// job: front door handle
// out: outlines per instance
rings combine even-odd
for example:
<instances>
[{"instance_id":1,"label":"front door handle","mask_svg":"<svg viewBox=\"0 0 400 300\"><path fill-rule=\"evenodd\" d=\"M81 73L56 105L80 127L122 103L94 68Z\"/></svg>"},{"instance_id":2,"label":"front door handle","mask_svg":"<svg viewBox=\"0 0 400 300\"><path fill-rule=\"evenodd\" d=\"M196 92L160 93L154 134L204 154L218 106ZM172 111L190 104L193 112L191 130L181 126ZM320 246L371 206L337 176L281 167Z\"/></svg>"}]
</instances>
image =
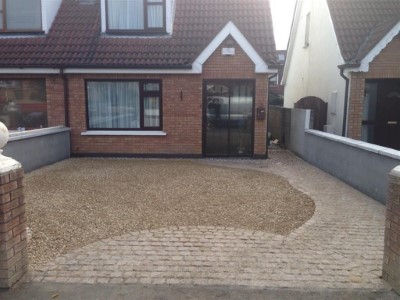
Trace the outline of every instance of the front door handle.
<instances>
[{"instance_id":1,"label":"front door handle","mask_svg":"<svg viewBox=\"0 0 400 300\"><path fill-rule=\"evenodd\" d=\"M387 124L390 125L398 125L398 121L388 121Z\"/></svg>"}]
</instances>

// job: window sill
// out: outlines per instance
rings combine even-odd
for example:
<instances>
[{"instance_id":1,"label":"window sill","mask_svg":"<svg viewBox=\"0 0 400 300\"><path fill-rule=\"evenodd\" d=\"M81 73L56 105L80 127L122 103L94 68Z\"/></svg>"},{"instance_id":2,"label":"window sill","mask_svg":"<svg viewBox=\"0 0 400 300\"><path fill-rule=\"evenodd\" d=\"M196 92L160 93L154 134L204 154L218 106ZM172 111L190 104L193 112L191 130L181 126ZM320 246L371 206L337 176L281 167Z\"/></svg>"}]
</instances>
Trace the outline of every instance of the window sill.
<instances>
[{"instance_id":1,"label":"window sill","mask_svg":"<svg viewBox=\"0 0 400 300\"><path fill-rule=\"evenodd\" d=\"M81 132L82 137L83 136L166 136L167 134L166 132L162 131L110 131L105 131L101 130L97 131L93 130L88 130L90 131Z\"/></svg>"}]
</instances>

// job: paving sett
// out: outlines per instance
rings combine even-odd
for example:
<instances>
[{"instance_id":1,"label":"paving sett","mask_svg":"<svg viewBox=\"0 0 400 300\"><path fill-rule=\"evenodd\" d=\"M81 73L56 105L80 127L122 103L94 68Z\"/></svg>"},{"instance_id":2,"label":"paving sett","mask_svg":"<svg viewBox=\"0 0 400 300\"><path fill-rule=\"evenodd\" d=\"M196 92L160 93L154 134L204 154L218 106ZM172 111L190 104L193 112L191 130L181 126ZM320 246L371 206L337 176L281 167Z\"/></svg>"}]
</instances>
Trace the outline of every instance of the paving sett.
<instances>
[{"instance_id":1,"label":"paving sett","mask_svg":"<svg viewBox=\"0 0 400 300\"><path fill-rule=\"evenodd\" d=\"M134 232L94 243L61 256L37 269L33 275L32 282L50 284L58 283L69 284L134 284L235 286L275 288L338 289L362 289L387 291L391 288L380 278L382 270L385 211L384 206L324 172L285 152L278 151L267 161L209 159L199 160L199 162L230 167L254 169L274 173L285 177L296 188L307 194L315 201L316 209L314 216L305 224L287 236L269 234L264 232L208 226L184 227L174 227ZM290 163L274 162L274 157L278 158L283 155L290 158Z\"/></svg>"}]
</instances>

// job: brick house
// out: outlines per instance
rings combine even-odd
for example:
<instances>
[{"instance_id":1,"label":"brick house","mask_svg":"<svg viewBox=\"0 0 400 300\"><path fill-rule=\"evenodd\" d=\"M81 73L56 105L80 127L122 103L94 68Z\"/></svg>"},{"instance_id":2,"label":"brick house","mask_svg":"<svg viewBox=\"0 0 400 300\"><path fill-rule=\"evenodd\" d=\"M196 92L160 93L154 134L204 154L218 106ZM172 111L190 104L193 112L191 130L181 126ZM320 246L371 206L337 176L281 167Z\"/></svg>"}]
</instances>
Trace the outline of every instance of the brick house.
<instances>
[{"instance_id":1,"label":"brick house","mask_svg":"<svg viewBox=\"0 0 400 300\"><path fill-rule=\"evenodd\" d=\"M285 107L293 107L297 101L305 97L315 97L328 103L326 131L383 146L400 150L400 0L299 0L296 8L283 78L285 86Z\"/></svg>"},{"instance_id":2,"label":"brick house","mask_svg":"<svg viewBox=\"0 0 400 300\"><path fill-rule=\"evenodd\" d=\"M275 49L269 0L118 0L0 0L0 14L4 22L0 26L0 119L12 130L64 125L71 128L71 146L73 155L170 156L244 156L258 158L266 158L266 116L269 77L276 72Z\"/></svg>"}]
</instances>

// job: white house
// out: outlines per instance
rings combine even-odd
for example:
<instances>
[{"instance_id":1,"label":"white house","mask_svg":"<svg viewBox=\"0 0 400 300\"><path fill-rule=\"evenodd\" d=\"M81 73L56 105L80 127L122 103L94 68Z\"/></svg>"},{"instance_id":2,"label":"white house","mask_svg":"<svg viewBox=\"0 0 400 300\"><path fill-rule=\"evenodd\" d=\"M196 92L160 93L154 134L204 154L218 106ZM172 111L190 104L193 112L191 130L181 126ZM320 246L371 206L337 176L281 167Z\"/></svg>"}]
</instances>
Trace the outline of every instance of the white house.
<instances>
[{"instance_id":1,"label":"white house","mask_svg":"<svg viewBox=\"0 0 400 300\"><path fill-rule=\"evenodd\" d=\"M400 96L400 0L298 0L296 7L288 48L288 52L282 82L285 86L285 96L284 107L293 108L296 102L305 97L317 97L328 103L327 118L327 129L334 133L394 148L400 149L400 105L398 100Z\"/></svg>"}]
</instances>

